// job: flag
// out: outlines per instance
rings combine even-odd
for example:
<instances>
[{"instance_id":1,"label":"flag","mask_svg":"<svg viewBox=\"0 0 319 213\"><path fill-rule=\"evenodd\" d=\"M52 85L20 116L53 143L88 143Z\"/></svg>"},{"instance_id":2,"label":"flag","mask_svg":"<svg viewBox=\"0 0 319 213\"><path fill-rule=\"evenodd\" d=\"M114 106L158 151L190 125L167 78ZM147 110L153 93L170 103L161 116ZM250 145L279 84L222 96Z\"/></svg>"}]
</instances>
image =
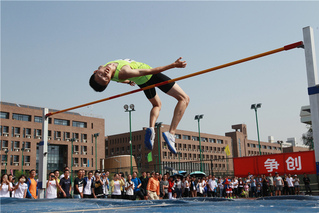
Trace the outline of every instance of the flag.
<instances>
[{"instance_id":1,"label":"flag","mask_svg":"<svg viewBox=\"0 0 319 213\"><path fill-rule=\"evenodd\" d=\"M151 162L152 160L152 152L150 152L149 154L148 152L147 158L148 162Z\"/></svg>"},{"instance_id":2,"label":"flag","mask_svg":"<svg viewBox=\"0 0 319 213\"><path fill-rule=\"evenodd\" d=\"M230 150L228 144L225 148L225 152L228 157L231 153L230 152Z\"/></svg>"}]
</instances>

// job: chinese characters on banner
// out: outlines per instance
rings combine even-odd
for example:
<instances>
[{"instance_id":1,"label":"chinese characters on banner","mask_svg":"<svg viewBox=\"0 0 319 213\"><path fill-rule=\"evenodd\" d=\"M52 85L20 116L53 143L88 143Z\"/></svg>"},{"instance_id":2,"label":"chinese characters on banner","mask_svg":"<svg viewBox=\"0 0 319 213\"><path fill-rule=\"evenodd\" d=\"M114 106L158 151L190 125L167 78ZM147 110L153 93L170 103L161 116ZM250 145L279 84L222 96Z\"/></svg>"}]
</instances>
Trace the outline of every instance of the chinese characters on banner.
<instances>
[{"instance_id":1,"label":"chinese characters on banner","mask_svg":"<svg viewBox=\"0 0 319 213\"><path fill-rule=\"evenodd\" d=\"M266 174L278 172L280 175L287 174L301 174L305 173L312 174L316 173L316 167L314 151L308 151L304 152L298 152L277 154L267 155L248 157L234 158L234 170L235 176L246 176L250 173L255 175L262 174Z\"/></svg>"}]
</instances>

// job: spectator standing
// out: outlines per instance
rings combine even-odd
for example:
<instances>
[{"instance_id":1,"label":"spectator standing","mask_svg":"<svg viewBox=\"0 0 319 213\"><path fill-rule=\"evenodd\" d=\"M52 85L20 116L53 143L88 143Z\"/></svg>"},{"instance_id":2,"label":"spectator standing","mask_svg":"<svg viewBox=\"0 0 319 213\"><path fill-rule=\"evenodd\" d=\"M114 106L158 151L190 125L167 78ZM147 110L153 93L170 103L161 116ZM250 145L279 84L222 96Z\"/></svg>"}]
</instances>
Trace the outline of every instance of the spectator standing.
<instances>
[{"instance_id":1,"label":"spectator standing","mask_svg":"<svg viewBox=\"0 0 319 213\"><path fill-rule=\"evenodd\" d=\"M262 196L265 196L263 197L270 195L268 193L269 189L269 185L268 181L266 177L266 175L261 176L263 177L262 184Z\"/></svg>"},{"instance_id":2,"label":"spectator standing","mask_svg":"<svg viewBox=\"0 0 319 213\"><path fill-rule=\"evenodd\" d=\"M31 171L30 169L29 175L30 175L28 179L27 180L28 189L27 192L27 197L33 199L37 199L38 197L38 192L37 181L35 180L36 172L33 168Z\"/></svg>"},{"instance_id":3,"label":"spectator standing","mask_svg":"<svg viewBox=\"0 0 319 213\"><path fill-rule=\"evenodd\" d=\"M60 172L57 170L55 170L54 173L55 176L58 184L60 183L60 178L59 180ZM57 196L59 199L60 190L59 186L57 189Z\"/></svg>"},{"instance_id":4,"label":"spectator standing","mask_svg":"<svg viewBox=\"0 0 319 213\"><path fill-rule=\"evenodd\" d=\"M244 193L245 191L244 195L245 193L245 198L248 198L249 197L249 193L250 189L249 191L249 186L247 182L246 182L244 186Z\"/></svg>"},{"instance_id":5,"label":"spectator standing","mask_svg":"<svg viewBox=\"0 0 319 213\"><path fill-rule=\"evenodd\" d=\"M299 195L300 191L300 181L297 175L295 173L293 181L294 185L295 193L297 195Z\"/></svg>"},{"instance_id":6,"label":"spectator standing","mask_svg":"<svg viewBox=\"0 0 319 213\"><path fill-rule=\"evenodd\" d=\"M158 197L160 194L160 187L157 175L156 175L154 171L153 173L152 171L151 176L148 181L147 190L147 194L151 201L152 200L157 200L160 198Z\"/></svg>"},{"instance_id":7,"label":"spectator standing","mask_svg":"<svg viewBox=\"0 0 319 213\"><path fill-rule=\"evenodd\" d=\"M162 189L163 195L163 199L168 199L168 192L169 184L166 173L163 177L163 180L160 182L162 182L162 186L163 190Z\"/></svg>"},{"instance_id":8,"label":"spectator standing","mask_svg":"<svg viewBox=\"0 0 319 213\"><path fill-rule=\"evenodd\" d=\"M92 190L93 180L94 182L93 177L93 172L91 171L88 172L88 177L84 177L83 192L83 198L93 198Z\"/></svg>"},{"instance_id":9,"label":"spectator standing","mask_svg":"<svg viewBox=\"0 0 319 213\"><path fill-rule=\"evenodd\" d=\"M205 182L204 178L200 179L199 180L196 187L197 189L197 196L202 197L204 196L204 189L205 185L204 182Z\"/></svg>"},{"instance_id":10,"label":"spectator standing","mask_svg":"<svg viewBox=\"0 0 319 213\"><path fill-rule=\"evenodd\" d=\"M280 196L281 194L281 192L283 188L284 183L282 178L281 178L277 172L275 173L274 182L274 186L276 191L275 194L276 196Z\"/></svg>"},{"instance_id":11,"label":"spectator standing","mask_svg":"<svg viewBox=\"0 0 319 213\"><path fill-rule=\"evenodd\" d=\"M60 179L60 187L61 185L60 192L60 196L58 197L63 198L71 198L71 191L72 187L71 185L71 181L69 177L69 170L65 170L64 173L64 175L62 179Z\"/></svg>"},{"instance_id":12,"label":"spectator standing","mask_svg":"<svg viewBox=\"0 0 319 213\"><path fill-rule=\"evenodd\" d=\"M208 186L208 197L215 197L215 192L217 187L217 183L215 179L215 176L209 175Z\"/></svg>"},{"instance_id":13,"label":"spectator standing","mask_svg":"<svg viewBox=\"0 0 319 213\"><path fill-rule=\"evenodd\" d=\"M168 197L169 199L173 199L173 195L172 197L173 193L175 184L174 180L172 176L170 176L169 180L168 183L169 181L168 192Z\"/></svg>"},{"instance_id":14,"label":"spectator standing","mask_svg":"<svg viewBox=\"0 0 319 213\"><path fill-rule=\"evenodd\" d=\"M190 184L190 188L191 196L193 197L197 197L197 182L195 177L192 177L191 183Z\"/></svg>"},{"instance_id":15,"label":"spectator standing","mask_svg":"<svg viewBox=\"0 0 319 213\"><path fill-rule=\"evenodd\" d=\"M84 170L78 170L77 176L78 175L76 179L75 177L74 184L74 190L73 197L76 198L83 198L83 194L84 178Z\"/></svg>"},{"instance_id":16,"label":"spectator standing","mask_svg":"<svg viewBox=\"0 0 319 213\"><path fill-rule=\"evenodd\" d=\"M109 182L108 175L109 177L109 173L108 171L104 173L102 173L103 190L104 196L105 194L104 198L107 198L109 193Z\"/></svg>"},{"instance_id":17,"label":"spectator standing","mask_svg":"<svg viewBox=\"0 0 319 213\"><path fill-rule=\"evenodd\" d=\"M67 165L65 168L64 166L63 172L59 178L60 180L64 177L64 173L67 169L69 172L69 167Z\"/></svg>"},{"instance_id":18,"label":"spectator standing","mask_svg":"<svg viewBox=\"0 0 319 213\"><path fill-rule=\"evenodd\" d=\"M15 191L14 196L16 198L26 198L27 190L28 187L26 183L25 184L26 180L26 179L25 175L21 175L18 180L18 181L13 190Z\"/></svg>"},{"instance_id":19,"label":"spectator standing","mask_svg":"<svg viewBox=\"0 0 319 213\"><path fill-rule=\"evenodd\" d=\"M132 177L133 176L129 175L127 176L127 180L125 184L125 188L127 199L131 200L135 200L134 191L135 186L133 180L132 182Z\"/></svg>"},{"instance_id":20,"label":"spectator standing","mask_svg":"<svg viewBox=\"0 0 319 213\"><path fill-rule=\"evenodd\" d=\"M267 179L269 187L268 189L270 197L271 196L273 196L274 188L274 180L271 173L269 173L269 175Z\"/></svg>"},{"instance_id":21,"label":"spectator standing","mask_svg":"<svg viewBox=\"0 0 319 213\"><path fill-rule=\"evenodd\" d=\"M8 180L11 188L10 193L10 197L14 197L14 190L13 192L14 186L14 178L12 174L9 174L8 176Z\"/></svg>"},{"instance_id":22,"label":"spectator standing","mask_svg":"<svg viewBox=\"0 0 319 213\"><path fill-rule=\"evenodd\" d=\"M287 179L286 177L288 186L288 191L289 195L294 195L294 190L293 177L292 179L291 174L288 174Z\"/></svg>"},{"instance_id":23,"label":"spectator standing","mask_svg":"<svg viewBox=\"0 0 319 213\"><path fill-rule=\"evenodd\" d=\"M142 192L140 187L142 186L142 183L140 179L138 178L137 177L137 173L135 172L133 172L133 177L131 181L133 182L135 187L134 188L134 193L135 197L134 195L135 198L139 197L140 200L144 200L144 194Z\"/></svg>"},{"instance_id":24,"label":"spectator standing","mask_svg":"<svg viewBox=\"0 0 319 213\"><path fill-rule=\"evenodd\" d=\"M238 198L239 193L238 188L238 178L236 177L234 177L233 182L233 196Z\"/></svg>"},{"instance_id":25,"label":"spectator standing","mask_svg":"<svg viewBox=\"0 0 319 213\"><path fill-rule=\"evenodd\" d=\"M10 193L11 189L10 183L8 179L8 175L7 174L3 174L1 177L0 193L0 197L10 197Z\"/></svg>"},{"instance_id":26,"label":"spectator standing","mask_svg":"<svg viewBox=\"0 0 319 213\"><path fill-rule=\"evenodd\" d=\"M92 188L92 193L94 198L104 198L103 187L103 181L101 180L99 171L95 171L94 178L95 176L95 180L93 181Z\"/></svg>"},{"instance_id":27,"label":"spectator standing","mask_svg":"<svg viewBox=\"0 0 319 213\"><path fill-rule=\"evenodd\" d=\"M224 186L223 182L224 182L222 178L219 178L218 181L219 195L219 197L224 197Z\"/></svg>"},{"instance_id":28,"label":"spectator standing","mask_svg":"<svg viewBox=\"0 0 319 213\"><path fill-rule=\"evenodd\" d=\"M257 185L256 180L253 175L251 178L251 188L250 186L251 192L251 197L256 197L256 189Z\"/></svg>"},{"instance_id":29,"label":"spectator standing","mask_svg":"<svg viewBox=\"0 0 319 213\"><path fill-rule=\"evenodd\" d=\"M141 184L142 182L141 190L144 196L144 199L147 200L147 193L146 189L148 184L149 177L148 179L146 172L143 172L141 177L140 178Z\"/></svg>"},{"instance_id":30,"label":"spectator standing","mask_svg":"<svg viewBox=\"0 0 319 213\"><path fill-rule=\"evenodd\" d=\"M238 194L242 193L244 188L244 182L241 177L239 177L238 182Z\"/></svg>"},{"instance_id":31,"label":"spectator standing","mask_svg":"<svg viewBox=\"0 0 319 213\"><path fill-rule=\"evenodd\" d=\"M308 174L304 173L303 181L305 185L306 193L306 194L310 193L308 194L312 195L312 193L310 185L310 178L306 175Z\"/></svg>"},{"instance_id":32,"label":"spectator standing","mask_svg":"<svg viewBox=\"0 0 319 213\"><path fill-rule=\"evenodd\" d=\"M189 177L187 176L185 179L184 183L183 184L184 191L183 196L185 197L189 197L190 189Z\"/></svg>"},{"instance_id":33,"label":"spectator standing","mask_svg":"<svg viewBox=\"0 0 319 213\"><path fill-rule=\"evenodd\" d=\"M57 198L57 192L58 184L56 180L56 178L53 172L50 172L49 174L49 178L47 182L46 189L46 198L49 199L53 199Z\"/></svg>"},{"instance_id":34,"label":"spectator standing","mask_svg":"<svg viewBox=\"0 0 319 213\"><path fill-rule=\"evenodd\" d=\"M182 192L182 182L180 176L177 176L176 185L175 189L177 197L177 198L181 198Z\"/></svg>"},{"instance_id":35,"label":"spectator standing","mask_svg":"<svg viewBox=\"0 0 319 213\"><path fill-rule=\"evenodd\" d=\"M125 199L126 193L125 195L125 184L126 182L125 177L123 172L120 172L119 175L120 178L124 183L123 187L122 185L121 187L121 191L122 199Z\"/></svg>"},{"instance_id":36,"label":"spectator standing","mask_svg":"<svg viewBox=\"0 0 319 213\"><path fill-rule=\"evenodd\" d=\"M123 179L120 178L119 174L115 174L112 181L111 181L110 185L112 193L112 198L115 199L121 199L122 197L121 190L121 186L122 188L125 184L123 180Z\"/></svg>"}]
</instances>

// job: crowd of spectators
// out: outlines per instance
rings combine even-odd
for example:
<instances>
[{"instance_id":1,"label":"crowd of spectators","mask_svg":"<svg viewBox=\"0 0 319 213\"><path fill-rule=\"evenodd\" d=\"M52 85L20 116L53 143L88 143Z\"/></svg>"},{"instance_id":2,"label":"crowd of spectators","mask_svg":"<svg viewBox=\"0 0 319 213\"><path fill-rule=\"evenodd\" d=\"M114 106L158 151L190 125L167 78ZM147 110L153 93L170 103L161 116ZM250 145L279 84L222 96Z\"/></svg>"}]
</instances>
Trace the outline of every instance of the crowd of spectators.
<instances>
[{"instance_id":1,"label":"crowd of spectators","mask_svg":"<svg viewBox=\"0 0 319 213\"><path fill-rule=\"evenodd\" d=\"M250 198L267 196L296 195L300 195L300 180L297 175L292 176L289 174L281 177L277 172L273 177L271 173L267 176L263 175L256 176L249 174L245 177L217 177L210 175L205 177L185 176L178 174L172 175L168 172L163 175L156 172L143 172L139 178L136 172L125 177L123 173L118 173L114 174L110 181L109 172L89 171L85 177L85 171L81 169L77 171L77 176L73 181L73 187L71 182L69 169L67 166L62 174L57 170L48 174L48 180L46 184L45 198L49 199L60 198L93 198L107 198L137 200L177 199L183 197L208 197L241 198ZM12 175L1 175L0 197L8 197L37 199L38 197L36 174L36 170L30 170L28 179L25 175L22 175L15 181ZM310 180L305 173L302 181L305 185L306 193L311 194Z\"/></svg>"}]
</instances>

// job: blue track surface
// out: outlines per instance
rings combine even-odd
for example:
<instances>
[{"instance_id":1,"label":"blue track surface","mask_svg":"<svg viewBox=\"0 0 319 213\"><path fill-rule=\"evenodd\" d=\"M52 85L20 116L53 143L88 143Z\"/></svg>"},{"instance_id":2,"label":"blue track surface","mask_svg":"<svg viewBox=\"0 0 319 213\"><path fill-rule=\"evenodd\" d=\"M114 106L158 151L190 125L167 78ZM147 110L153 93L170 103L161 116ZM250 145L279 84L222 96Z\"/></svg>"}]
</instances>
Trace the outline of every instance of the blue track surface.
<instances>
[{"instance_id":1,"label":"blue track surface","mask_svg":"<svg viewBox=\"0 0 319 213\"><path fill-rule=\"evenodd\" d=\"M7 198L1 198L1 212L115 212L139 212L143 211L154 212L226 212L288 212L319 212L319 197L315 196L311 197L307 196L283 196L254 200L238 199L232 200L213 198L190 198L174 200L141 201L116 200L112 199L60 199L48 200L46 199L38 200Z\"/></svg>"}]
</instances>

